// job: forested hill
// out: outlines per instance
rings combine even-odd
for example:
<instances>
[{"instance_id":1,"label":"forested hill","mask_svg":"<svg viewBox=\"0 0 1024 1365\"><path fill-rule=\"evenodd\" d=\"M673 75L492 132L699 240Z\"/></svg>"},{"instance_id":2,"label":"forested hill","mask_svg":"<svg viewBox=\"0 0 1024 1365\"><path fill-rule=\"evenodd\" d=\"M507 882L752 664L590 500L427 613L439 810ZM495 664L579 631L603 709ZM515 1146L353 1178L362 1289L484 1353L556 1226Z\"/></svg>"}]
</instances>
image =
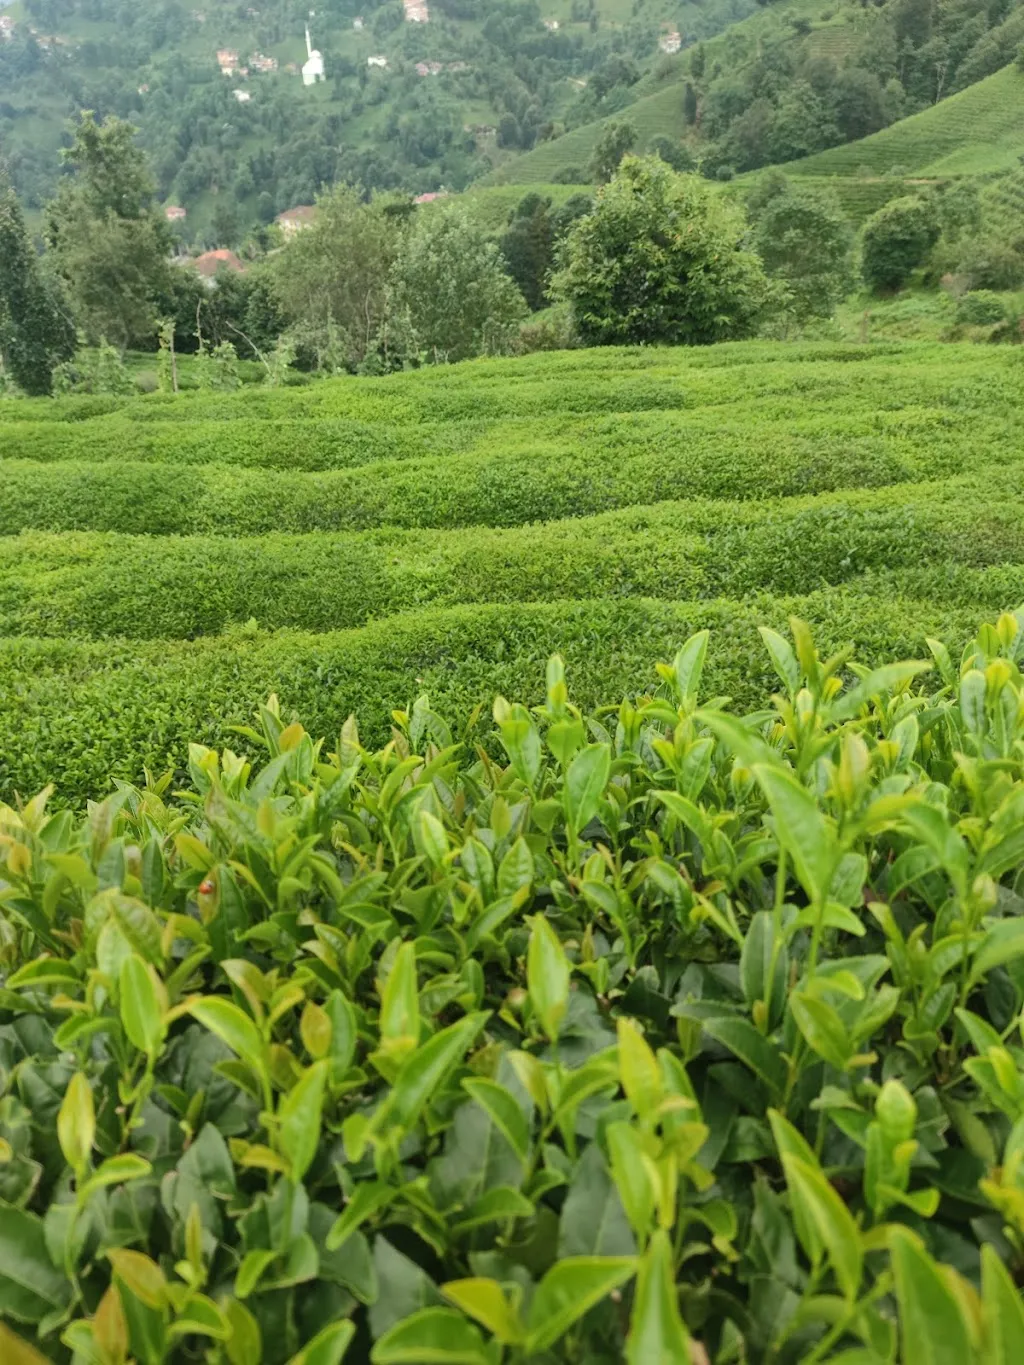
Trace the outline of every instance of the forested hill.
<instances>
[{"instance_id":1,"label":"forested hill","mask_svg":"<svg viewBox=\"0 0 1024 1365\"><path fill-rule=\"evenodd\" d=\"M0 0L0 156L28 210L38 210L54 193L69 119L85 108L126 118L139 127L161 201L188 211L175 229L186 242L230 246L249 229L340 181L419 194L491 179L521 183L589 180L589 160L608 125L625 121L638 151L654 150L718 178L796 159L858 140L930 107L1012 62L1024 39L1024 0L783 0L761 5L751 0L321 0L314 12L297 0ZM301 76L307 21L324 60L326 81L306 87Z\"/></svg>"},{"instance_id":2,"label":"forested hill","mask_svg":"<svg viewBox=\"0 0 1024 1365\"><path fill-rule=\"evenodd\" d=\"M234 215L248 223L310 200L322 184L342 180L415 192L462 188L511 155L629 103L633 87L659 64L670 69L674 60L658 47L711 35L756 10L753 0L431 0L417 8L412 0L317 0L314 16L304 0L22 0L0 0L9 31L0 45L0 148L25 205L37 208L53 194L66 122L83 108L120 115L138 125L164 200L188 208L190 222L209 226L216 211L223 238ZM306 59L305 24L325 61L326 82L305 88L298 69ZM217 53L237 54L239 71L222 74Z\"/></svg>"}]
</instances>

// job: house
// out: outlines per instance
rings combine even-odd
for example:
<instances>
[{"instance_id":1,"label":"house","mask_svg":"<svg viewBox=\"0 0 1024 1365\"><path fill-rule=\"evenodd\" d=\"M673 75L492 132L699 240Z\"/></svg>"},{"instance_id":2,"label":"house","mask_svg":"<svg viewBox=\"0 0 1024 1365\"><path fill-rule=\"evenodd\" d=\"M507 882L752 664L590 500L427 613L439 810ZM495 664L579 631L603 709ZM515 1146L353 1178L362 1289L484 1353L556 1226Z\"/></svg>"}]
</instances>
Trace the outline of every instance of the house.
<instances>
[{"instance_id":1,"label":"house","mask_svg":"<svg viewBox=\"0 0 1024 1365\"><path fill-rule=\"evenodd\" d=\"M429 19L429 11L425 0L403 0L406 21L412 23L427 23Z\"/></svg>"},{"instance_id":2,"label":"house","mask_svg":"<svg viewBox=\"0 0 1024 1365\"><path fill-rule=\"evenodd\" d=\"M382 55L372 55L367 58L367 66L386 69L388 65L388 60L386 56Z\"/></svg>"},{"instance_id":3,"label":"house","mask_svg":"<svg viewBox=\"0 0 1024 1365\"><path fill-rule=\"evenodd\" d=\"M415 68L417 74L422 77L435 76L440 74L444 68L441 62L433 61L421 62L416 63Z\"/></svg>"},{"instance_id":4,"label":"house","mask_svg":"<svg viewBox=\"0 0 1024 1365\"><path fill-rule=\"evenodd\" d=\"M264 74L272 73L278 71L278 59L274 57L265 55L261 53L253 53L249 60L249 66L252 70Z\"/></svg>"},{"instance_id":5,"label":"house","mask_svg":"<svg viewBox=\"0 0 1024 1365\"><path fill-rule=\"evenodd\" d=\"M0 15L0 40L7 41L13 39L15 25L13 19L7 15Z\"/></svg>"},{"instance_id":6,"label":"house","mask_svg":"<svg viewBox=\"0 0 1024 1365\"><path fill-rule=\"evenodd\" d=\"M422 194L413 199L414 205L421 205L431 203L437 200L449 197L447 190Z\"/></svg>"},{"instance_id":7,"label":"house","mask_svg":"<svg viewBox=\"0 0 1024 1365\"><path fill-rule=\"evenodd\" d=\"M177 222L184 221L187 217L187 212L184 207L172 205L166 207L164 212L166 220L170 222Z\"/></svg>"},{"instance_id":8,"label":"house","mask_svg":"<svg viewBox=\"0 0 1024 1365\"><path fill-rule=\"evenodd\" d=\"M307 25L305 32L308 58L302 69L302 77L304 86L311 86L318 82L323 82L325 78L325 69L324 60L320 51L312 47L310 32Z\"/></svg>"},{"instance_id":9,"label":"house","mask_svg":"<svg viewBox=\"0 0 1024 1365\"><path fill-rule=\"evenodd\" d=\"M236 88L231 92L238 103L247 103L251 101L251 93L245 89Z\"/></svg>"},{"instance_id":10,"label":"house","mask_svg":"<svg viewBox=\"0 0 1024 1365\"><path fill-rule=\"evenodd\" d=\"M362 31L364 27L364 19L360 16L358 16L353 19L353 29L356 31Z\"/></svg>"},{"instance_id":11,"label":"house","mask_svg":"<svg viewBox=\"0 0 1024 1365\"><path fill-rule=\"evenodd\" d=\"M275 221L282 230L286 238L294 235L300 231L311 226L315 218L316 210L315 206L297 206L281 213L276 217Z\"/></svg>"},{"instance_id":12,"label":"house","mask_svg":"<svg viewBox=\"0 0 1024 1365\"><path fill-rule=\"evenodd\" d=\"M555 32L559 30L560 26L559 21L553 18L547 18L542 21L545 28L550 32Z\"/></svg>"},{"instance_id":13,"label":"house","mask_svg":"<svg viewBox=\"0 0 1024 1365\"><path fill-rule=\"evenodd\" d=\"M233 251L226 249L218 249L204 253L190 262L208 287L213 287L218 273L222 270L228 270L237 273L244 273L245 268L241 261Z\"/></svg>"},{"instance_id":14,"label":"house","mask_svg":"<svg viewBox=\"0 0 1024 1365\"><path fill-rule=\"evenodd\" d=\"M659 39L658 44L659 49L664 53L672 55L680 51L682 44L682 38L680 33L676 30L670 30L662 35Z\"/></svg>"},{"instance_id":15,"label":"house","mask_svg":"<svg viewBox=\"0 0 1024 1365\"><path fill-rule=\"evenodd\" d=\"M235 74L239 68L239 55L237 51L226 49L221 49L216 51L216 59L222 74L229 76Z\"/></svg>"}]
</instances>

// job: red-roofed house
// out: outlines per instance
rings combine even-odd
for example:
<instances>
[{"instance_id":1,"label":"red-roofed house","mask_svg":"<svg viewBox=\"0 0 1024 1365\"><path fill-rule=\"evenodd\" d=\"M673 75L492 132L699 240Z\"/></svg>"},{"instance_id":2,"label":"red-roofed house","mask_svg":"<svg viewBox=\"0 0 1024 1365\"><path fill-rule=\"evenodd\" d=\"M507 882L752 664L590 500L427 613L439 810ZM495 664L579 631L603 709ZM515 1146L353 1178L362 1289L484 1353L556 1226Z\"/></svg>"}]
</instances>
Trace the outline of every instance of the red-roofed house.
<instances>
[{"instance_id":1,"label":"red-roofed house","mask_svg":"<svg viewBox=\"0 0 1024 1365\"><path fill-rule=\"evenodd\" d=\"M222 270L227 270L244 274L245 266L233 251L226 249L210 250L191 261L192 265L208 286L212 287L218 273Z\"/></svg>"},{"instance_id":2,"label":"red-roofed house","mask_svg":"<svg viewBox=\"0 0 1024 1365\"><path fill-rule=\"evenodd\" d=\"M316 214L316 208L312 206L298 206L285 211L278 215L275 220L287 238L295 234L295 233L311 226Z\"/></svg>"}]
</instances>

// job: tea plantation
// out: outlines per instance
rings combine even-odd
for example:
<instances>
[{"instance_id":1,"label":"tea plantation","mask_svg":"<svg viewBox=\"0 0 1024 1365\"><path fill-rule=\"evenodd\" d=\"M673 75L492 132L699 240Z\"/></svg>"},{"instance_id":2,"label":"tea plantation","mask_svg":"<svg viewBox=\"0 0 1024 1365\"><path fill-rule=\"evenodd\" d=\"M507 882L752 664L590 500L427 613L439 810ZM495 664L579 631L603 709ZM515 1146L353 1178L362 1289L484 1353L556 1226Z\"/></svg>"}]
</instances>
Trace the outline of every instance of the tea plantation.
<instances>
[{"instance_id":1,"label":"tea plantation","mask_svg":"<svg viewBox=\"0 0 1024 1365\"><path fill-rule=\"evenodd\" d=\"M1017 1365L1024 1357L1024 778L1022 360L1015 348L741 344L696 351L580 351L253 393L0 404L0 1356L1 1365L562 1365Z\"/></svg>"}]
</instances>

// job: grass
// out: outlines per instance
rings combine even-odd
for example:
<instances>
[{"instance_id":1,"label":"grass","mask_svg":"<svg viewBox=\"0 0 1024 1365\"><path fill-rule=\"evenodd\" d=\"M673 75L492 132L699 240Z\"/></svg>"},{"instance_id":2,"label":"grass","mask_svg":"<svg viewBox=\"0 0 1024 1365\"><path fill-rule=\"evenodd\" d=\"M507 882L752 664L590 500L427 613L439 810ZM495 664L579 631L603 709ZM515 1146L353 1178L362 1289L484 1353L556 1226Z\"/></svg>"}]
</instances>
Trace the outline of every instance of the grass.
<instances>
[{"instance_id":1,"label":"grass","mask_svg":"<svg viewBox=\"0 0 1024 1365\"><path fill-rule=\"evenodd\" d=\"M537 700L548 653L564 651L585 704L645 685L653 664L701 624L715 624L721 645L714 686L755 703L769 685L755 628L798 612L814 622L828 645L853 637L866 657L921 653L925 633L959 640L984 613L1024 600L1024 468L1021 464L1020 357L1013 349L878 342L874 344L739 344L694 351L649 349L557 353L280 391L3 402L0 416L0 800L55 780L60 799L76 802L114 776L183 766L189 739L222 744L263 693L275 690L319 732L333 733L353 707L370 733L386 738L390 711L426 688L448 714L465 715L500 691Z\"/></svg>"}]
</instances>

